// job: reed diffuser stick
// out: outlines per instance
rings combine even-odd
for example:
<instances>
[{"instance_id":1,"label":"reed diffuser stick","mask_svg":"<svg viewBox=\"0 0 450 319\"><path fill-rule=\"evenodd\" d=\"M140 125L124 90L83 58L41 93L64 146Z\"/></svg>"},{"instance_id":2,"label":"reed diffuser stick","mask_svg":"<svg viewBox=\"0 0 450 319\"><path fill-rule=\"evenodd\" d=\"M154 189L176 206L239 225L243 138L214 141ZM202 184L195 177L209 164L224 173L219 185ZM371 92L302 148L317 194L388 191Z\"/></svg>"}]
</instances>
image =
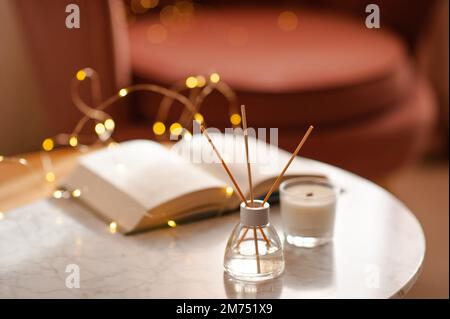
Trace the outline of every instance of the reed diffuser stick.
<instances>
[{"instance_id":1,"label":"reed diffuser stick","mask_svg":"<svg viewBox=\"0 0 450 319\"><path fill-rule=\"evenodd\" d=\"M252 205L254 202L253 184L252 181L251 167L249 155L248 138L248 129L247 125L246 114L245 105L241 105L241 110L242 122L244 137L246 155L247 169L249 184L250 201ZM270 242L265 234L263 229L259 226L258 228L266 242L268 246L270 246ZM240 243L244 238L247 232L244 232L243 236L241 238L238 243L238 247Z\"/></svg>"},{"instance_id":2,"label":"reed diffuser stick","mask_svg":"<svg viewBox=\"0 0 450 319\"><path fill-rule=\"evenodd\" d=\"M231 180L243 202L244 202L247 207L248 203L246 199L231 172L222 157L212 141L204 126L202 124L200 127L201 131L208 141L212 147L215 153L221 162L222 165Z\"/></svg>"},{"instance_id":3,"label":"reed diffuser stick","mask_svg":"<svg viewBox=\"0 0 450 319\"><path fill-rule=\"evenodd\" d=\"M239 239L237 243L238 248L239 246L244 239L249 230L248 226L247 228L246 227L243 233ZM258 228L260 231L262 235L268 246L270 246L270 242L265 233L262 227L258 226Z\"/></svg>"},{"instance_id":4,"label":"reed diffuser stick","mask_svg":"<svg viewBox=\"0 0 450 319\"><path fill-rule=\"evenodd\" d=\"M258 245L257 235L256 231L256 227L253 227L254 240L255 244L255 248L257 264L257 272L260 273L261 273L260 264L259 250Z\"/></svg>"},{"instance_id":5,"label":"reed diffuser stick","mask_svg":"<svg viewBox=\"0 0 450 319\"><path fill-rule=\"evenodd\" d=\"M242 121L244 138L245 146L246 157L249 186L250 200L251 204L253 204L254 200L252 181L252 179L251 168L249 155L248 138L248 130L247 125L246 114L245 105L241 105L241 109Z\"/></svg>"},{"instance_id":6,"label":"reed diffuser stick","mask_svg":"<svg viewBox=\"0 0 450 319\"><path fill-rule=\"evenodd\" d=\"M248 226L247 229L246 227L243 233L238 241L237 245L239 248L240 243L242 242L249 230Z\"/></svg>"},{"instance_id":7,"label":"reed diffuser stick","mask_svg":"<svg viewBox=\"0 0 450 319\"><path fill-rule=\"evenodd\" d=\"M294 159L297 155L309 136L314 127L311 125L306 132L289 160L278 177L273 184L264 199L262 205L264 205L267 201L273 192L278 186L280 182L286 171Z\"/></svg>"},{"instance_id":8,"label":"reed diffuser stick","mask_svg":"<svg viewBox=\"0 0 450 319\"><path fill-rule=\"evenodd\" d=\"M258 227L265 241L269 247L271 246L270 242L265 233L262 227L260 226Z\"/></svg>"}]
</instances>

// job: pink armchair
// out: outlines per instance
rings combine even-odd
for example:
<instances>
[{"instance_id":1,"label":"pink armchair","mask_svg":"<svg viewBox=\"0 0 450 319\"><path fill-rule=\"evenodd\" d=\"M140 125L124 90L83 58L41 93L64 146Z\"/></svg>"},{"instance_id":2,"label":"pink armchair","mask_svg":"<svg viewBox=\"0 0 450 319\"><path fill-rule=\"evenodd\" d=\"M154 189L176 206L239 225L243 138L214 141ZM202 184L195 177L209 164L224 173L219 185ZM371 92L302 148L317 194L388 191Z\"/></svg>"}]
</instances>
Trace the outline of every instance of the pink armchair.
<instances>
[{"instance_id":1,"label":"pink armchair","mask_svg":"<svg viewBox=\"0 0 450 319\"><path fill-rule=\"evenodd\" d=\"M279 127L281 147L291 150L308 124L313 123L317 129L302 154L331 163L369 177L383 176L416 158L422 153L435 117L435 104L433 94L427 81L414 68L408 49L401 37L385 28L378 30L366 29L361 21L340 13L330 13L322 7L312 10L299 9L294 10L299 17L299 27L291 32L281 32L276 23L280 10L271 7L246 9L233 6L215 10L197 10L190 29L181 35L168 30L167 38L156 43L148 40L148 27L160 23L159 15L146 15L128 28L125 21L124 2L117 0L94 1L80 0L81 29L65 29L65 2L54 0L33 1L16 0L16 7L27 35L27 43L46 103L45 109L55 132L71 130L80 115L70 100L69 82L79 68L90 66L98 70L103 82L103 94L107 97L129 82L132 73L138 82L151 82L167 85L193 74L205 74L216 70L237 92L240 102L247 105L250 125L257 127ZM159 97L143 95L128 101L132 104L115 107L112 111L119 124L119 139L151 136L151 124L155 117L155 109L147 106L159 104ZM213 94L206 100L202 110L209 124L218 127L230 126L221 98ZM239 41L230 40L230 27L239 27L234 32ZM360 1L352 1L352 10L360 6ZM320 1L322 5L330 5L334 1Z\"/></svg>"}]
</instances>

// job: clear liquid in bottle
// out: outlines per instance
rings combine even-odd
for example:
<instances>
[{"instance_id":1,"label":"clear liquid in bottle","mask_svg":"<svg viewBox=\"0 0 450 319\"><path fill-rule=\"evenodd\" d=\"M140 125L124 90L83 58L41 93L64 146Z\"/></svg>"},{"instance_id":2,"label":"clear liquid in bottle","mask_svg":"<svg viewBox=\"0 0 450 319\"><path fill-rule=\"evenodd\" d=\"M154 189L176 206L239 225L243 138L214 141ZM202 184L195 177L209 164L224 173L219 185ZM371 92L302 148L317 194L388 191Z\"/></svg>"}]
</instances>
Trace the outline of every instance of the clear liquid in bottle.
<instances>
[{"instance_id":1,"label":"clear liquid in bottle","mask_svg":"<svg viewBox=\"0 0 450 319\"><path fill-rule=\"evenodd\" d=\"M284 260L281 242L274 227L269 223L269 204L266 203L261 207L262 201L256 200L251 204L241 203L241 220L235 227L228 241L224 258L224 270L231 276L237 279L247 281L260 281L272 279L281 275L284 270Z\"/></svg>"}]
</instances>

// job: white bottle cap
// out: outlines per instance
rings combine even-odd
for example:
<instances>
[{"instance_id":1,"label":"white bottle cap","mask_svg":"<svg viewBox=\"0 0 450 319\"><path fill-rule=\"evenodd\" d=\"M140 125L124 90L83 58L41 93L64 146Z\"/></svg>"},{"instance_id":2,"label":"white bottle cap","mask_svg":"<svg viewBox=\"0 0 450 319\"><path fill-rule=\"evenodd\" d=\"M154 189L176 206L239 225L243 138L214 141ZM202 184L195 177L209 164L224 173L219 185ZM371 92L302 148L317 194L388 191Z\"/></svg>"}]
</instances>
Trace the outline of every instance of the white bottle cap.
<instances>
[{"instance_id":1,"label":"white bottle cap","mask_svg":"<svg viewBox=\"0 0 450 319\"><path fill-rule=\"evenodd\" d=\"M247 203L248 205L247 207L244 202L241 203L240 208L240 221L242 225L249 226L261 226L269 224L269 214L270 206L267 201L262 207L261 205L263 201L261 200L254 200L252 205L249 200Z\"/></svg>"}]
</instances>

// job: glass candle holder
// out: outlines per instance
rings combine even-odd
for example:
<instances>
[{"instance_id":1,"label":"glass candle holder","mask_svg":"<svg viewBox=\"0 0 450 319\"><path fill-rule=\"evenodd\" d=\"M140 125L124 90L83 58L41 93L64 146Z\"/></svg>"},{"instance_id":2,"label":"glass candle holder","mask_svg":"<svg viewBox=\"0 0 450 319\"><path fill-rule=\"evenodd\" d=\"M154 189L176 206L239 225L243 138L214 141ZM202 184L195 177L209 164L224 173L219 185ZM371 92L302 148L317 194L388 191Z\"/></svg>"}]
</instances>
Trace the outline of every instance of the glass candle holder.
<instances>
[{"instance_id":1,"label":"glass candle holder","mask_svg":"<svg viewBox=\"0 0 450 319\"><path fill-rule=\"evenodd\" d=\"M280 185L280 195L281 215L286 241L292 245L302 247L313 247L325 244L332 240L334 228L336 206L339 190L327 180L322 178L300 177L287 180Z\"/></svg>"},{"instance_id":2,"label":"glass candle holder","mask_svg":"<svg viewBox=\"0 0 450 319\"><path fill-rule=\"evenodd\" d=\"M254 200L253 204L249 202L247 207L243 201L240 206L240 221L234 228L230 236L225 250L224 263L224 270L231 276L237 279L245 281L262 281L276 278L282 274L285 266L281 242L275 228L269 223L269 214L270 206L267 202L262 206L262 200Z\"/></svg>"}]
</instances>

